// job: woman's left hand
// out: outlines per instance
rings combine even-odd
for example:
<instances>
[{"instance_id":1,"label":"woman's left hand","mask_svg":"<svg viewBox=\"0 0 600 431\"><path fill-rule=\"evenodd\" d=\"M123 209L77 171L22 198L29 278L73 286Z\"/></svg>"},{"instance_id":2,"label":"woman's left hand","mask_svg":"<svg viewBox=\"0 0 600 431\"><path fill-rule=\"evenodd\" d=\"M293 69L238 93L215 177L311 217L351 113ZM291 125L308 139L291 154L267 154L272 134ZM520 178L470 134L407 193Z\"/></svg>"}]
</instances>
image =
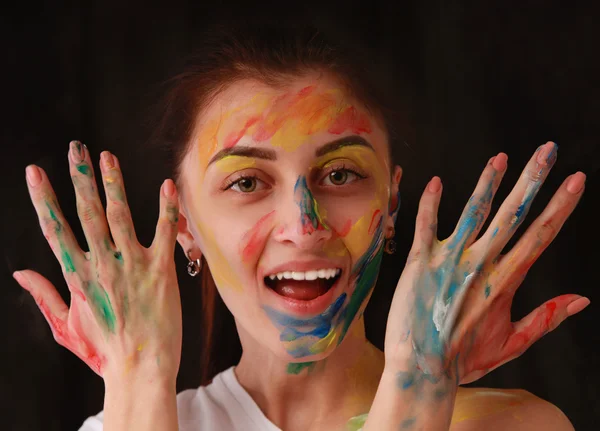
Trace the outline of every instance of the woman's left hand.
<instances>
[{"instance_id":1,"label":"woman's left hand","mask_svg":"<svg viewBox=\"0 0 600 431\"><path fill-rule=\"evenodd\" d=\"M439 241L436 234L437 213L441 195L441 182L436 176L428 185L420 201L413 246L396 290L389 315L385 343L386 370L405 370L403 386L425 381L434 382L447 378L457 383L468 383L478 379L497 367L519 356L543 335L554 329L568 317L580 311L589 304L589 299L573 294L562 295L548 301L517 322L511 322L511 307L514 295L529 269L554 238L575 207L583 192L585 175L579 171L566 179L545 209L508 253L500 254L524 219L534 198L556 160L556 144L549 142L539 148L530 160L517 183L482 236L477 237L489 213L492 200L506 169L507 156L502 153L491 159L484 170L454 232L447 240ZM415 366L407 370L407 363Z\"/></svg>"}]
</instances>

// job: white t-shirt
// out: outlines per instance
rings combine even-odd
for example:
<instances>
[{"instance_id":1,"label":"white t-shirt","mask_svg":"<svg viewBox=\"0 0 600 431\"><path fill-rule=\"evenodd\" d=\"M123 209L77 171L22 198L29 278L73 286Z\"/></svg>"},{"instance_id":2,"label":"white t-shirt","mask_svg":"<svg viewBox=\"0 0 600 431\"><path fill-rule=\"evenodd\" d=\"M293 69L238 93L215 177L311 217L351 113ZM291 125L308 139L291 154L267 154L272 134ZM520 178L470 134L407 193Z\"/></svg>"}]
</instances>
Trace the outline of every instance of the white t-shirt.
<instances>
[{"instance_id":1,"label":"white t-shirt","mask_svg":"<svg viewBox=\"0 0 600 431\"><path fill-rule=\"evenodd\" d=\"M234 373L234 366L216 375L208 386L185 390L177 394L177 403L179 431L280 431L282 430L268 420L255 402L238 381ZM83 424L79 431L103 431L103 411L97 415L89 418Z\"/></svg>"}]
</instances>

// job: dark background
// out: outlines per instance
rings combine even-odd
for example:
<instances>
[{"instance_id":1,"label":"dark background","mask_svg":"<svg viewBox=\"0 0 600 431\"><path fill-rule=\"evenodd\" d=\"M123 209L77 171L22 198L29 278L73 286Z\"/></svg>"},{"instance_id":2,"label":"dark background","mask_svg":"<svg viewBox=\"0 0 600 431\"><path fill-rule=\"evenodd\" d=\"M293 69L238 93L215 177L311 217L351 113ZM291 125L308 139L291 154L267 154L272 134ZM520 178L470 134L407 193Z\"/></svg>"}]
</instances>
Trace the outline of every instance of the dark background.
<instances>
[{"instance_id":1,"label":"dark background","mask_svg":"<svg viewBox=\"0 0 600 431\"><path fill-rule=\"evenodd\" d=\"M60 202L82 245L83 237L77 219L67 163L68 141L76 138L87 144L96 162L102 149L110 150L120 157L140 243L150 245L158 213L158 189L166 174L159 160L142 148L148 127L143 112L157 100L159 83L176 72L208 24L237 17L245 20L299 18L315 23L348 42L366 44L373 55L372 67L398 103L409 108L407 118L414 126L397 144L405 174L401 186L403 202L397 226L398 252L385 258L379 282L366 313L369 337L381 347L389 303L411 242L418 196L430 177L439 174L444 182L439 231L441 236L449 235L487 160L501 150L509 154L509 168L493 209L504 199L535 148L551 139L559 144L559 159L535 202L526 224L533 220L566 176L580 169L588 175L585 195L557 238L534 266L515 298L513 321L551 297L570 292L589 296L593 304L538 342L520 358L489 374L474 385L507 388L524 388L562 408L578 430L592 430L600 417L598 331L598 200L600 161L600 88L598 61L600 8L592 2L526 1L454 2L398 2L371 0L358 6L347 3L255 3L246 7L171 1L160 6L129 2L89 1L82 5L24 5L1 16L3 111L1 167L3 264L0 268L0 323L2 330L0 365L0 416L5 430L75 430L85 418L103 409L103 382L70 352L55 343L47 325L31 297L10 276L14 270L30 268L48 277L66 298L68 293L60 268L43 237L26 189L24 167L32 162L46 169ZM176 254L184 312L184 349L177 390L200 385L200 296L196 280L186 276L184 256L178 247ZM230 344L221 346L223 359L216 367L223 370L240 350L233 336ZM231 330L230 321L217 329Z\"/></svg>"}]
</instances>

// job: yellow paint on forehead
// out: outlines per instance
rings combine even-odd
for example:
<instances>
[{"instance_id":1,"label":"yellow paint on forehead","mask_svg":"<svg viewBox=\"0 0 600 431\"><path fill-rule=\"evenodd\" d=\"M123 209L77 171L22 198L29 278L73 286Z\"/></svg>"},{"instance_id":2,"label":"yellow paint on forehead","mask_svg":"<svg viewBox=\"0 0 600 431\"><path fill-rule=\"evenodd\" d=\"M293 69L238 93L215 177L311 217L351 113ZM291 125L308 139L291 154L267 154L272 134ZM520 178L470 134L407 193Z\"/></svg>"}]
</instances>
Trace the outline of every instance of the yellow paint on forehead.
<instances>
[{"instance_id":1,"label":"yellow paint on forehead","mask_svg":"<svg viewBox=\"0 0 600 431\"><path fill-rule=\"evenodd\" d=\"M233 108L225 109L202 125L196 141L199 148L200 161L204 168L213 154L221 148L227 148L234 145L244 136L251 136L254 141L259 142L270 140L271 144L291 152L307 141L307 137L316 133L328 131L333 124L345 115L350 115L361 128L370 129L370 123L366 114L357 110L346 100L344 92L339 89L328 89L320 92L316 86L309 86L297 92L290 92L283 95L256 94L247 102Z\"/></svg>"}]
</instances>

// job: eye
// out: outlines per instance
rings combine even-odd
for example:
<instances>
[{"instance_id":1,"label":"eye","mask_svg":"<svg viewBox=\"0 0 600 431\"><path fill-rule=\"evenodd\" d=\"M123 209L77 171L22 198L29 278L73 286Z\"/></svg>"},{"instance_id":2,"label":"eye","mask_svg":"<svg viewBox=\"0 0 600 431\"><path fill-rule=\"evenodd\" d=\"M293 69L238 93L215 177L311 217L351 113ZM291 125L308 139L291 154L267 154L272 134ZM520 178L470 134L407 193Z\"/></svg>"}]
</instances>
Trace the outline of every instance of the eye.
<instances>
[{"instance_id":1,"label":"eye","mask_svg":"<svg viewBox=\"0 0 600 431\"><path fill-rule=\"evenodd\" d=\"M344 168L338 168L328 173L324 180L323 180L325 185L341 186L350 183L355 182L356 180L365 178L365 177L350 169Z\"/></svg>"},{"instance_id":2,"label":"eye","mask_svg":"<svg viewBox=\"0 0 600 431\"><path fill-rule=\"evenodd\" d=\"M243 176L236 179L229 184L225 189L232 189L240 193L250 193L254 192L262 185L264 185L263 181L259 180L256 176Z\"/></svg>"}]
</instances>

